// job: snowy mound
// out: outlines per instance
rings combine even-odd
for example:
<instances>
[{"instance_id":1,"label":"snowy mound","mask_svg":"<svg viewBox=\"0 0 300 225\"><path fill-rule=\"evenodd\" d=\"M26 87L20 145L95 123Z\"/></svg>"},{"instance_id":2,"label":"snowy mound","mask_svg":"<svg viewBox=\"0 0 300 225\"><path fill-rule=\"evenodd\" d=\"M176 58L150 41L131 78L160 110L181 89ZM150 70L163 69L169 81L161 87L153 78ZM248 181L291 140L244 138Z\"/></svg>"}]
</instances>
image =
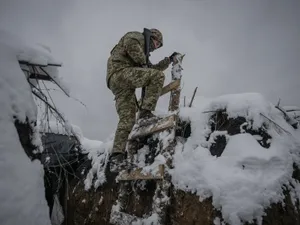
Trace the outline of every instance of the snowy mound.
<instances>
[{"instance_id":1,"label":"snowy mound","mask_svg":"<svg viewBox=\"0 0 300 225\"><path fill-rule=\"evenodd\" d=\"M20 67L18 60L19 55L23 60L32 58L33 57L47 59L48 55L22 44L22 42L0 30L0 106L0 131L1 135L0 140L0 211L1 225L15 224L50 225L49 212L45 197L43 179L43 168L40 162L36 160L31 162L20 143L18 133L15 126L15 121L21 123L32 124L36 121L37 113L37 109L32 96L30 87L23 72ZM31 142L42 149L40 137L38 133L32 125L28 125L34 131Z\"/></svg>"},{"instance_id":2,"label":"snowy mound","mask_svg":"<svg viewBox=\"0 0 300 225\"><path fill-rule=\"evenodd\" d=\"M94 147L89 150L88 157L91 161L92 166L87 175L85 181L84 179L85 190L89 190L92 186L97 189L98 187L106 182L105 169L107 165L108 161L108 157L112 148L113 144L113 138L108 139L110 140L104 142L99 145L95 145Z\"/></svg>"},{"instance_id":3,"label":"snowy mound","mask_svg":"<svg viewBox=\"0 0 300 225\"><path fill-rule=\"evenodd\" d=\"M170 202L168 218L176 224L211 224L220 225L228 224L232 225L251 224L273 224L276 220L295 222L298 217L300 190L299 178L297 174L300 162L300 132L288 123L284 113L257 93L229 95L211 99L197 97L195 104L192 108L181 108L179 115L182 121L178 124L177 143L173 157L173 163L171 167L165 166L165 170L170 174L173 185L170 190ZM74 213L80 210L84 219L95 209L85 206L106 203L99 208L97 206L91 220L103 223L109 220L117 196L118 188L115 177L110 177L107 172L108 158L112 148L113 136L88 151L89 163L81 180L74 180L71 185L77 193L71 200ZM163 164L169 159L161 154L155 154L151 161L147 157L152 156L158 150L149 145L161 140L162 147L170 140L171 132L163 131L152 136L150 142L144 143L134 156L136 160L136 166L151 172L156 169L158 164ZM135 192L130 194L126 212L145 219L149 215L147 210L151 205L152 194L156 192L151 183L142 180L133 182ZM78 223L82 222L79 218Z\"/></svg>"},{"instance_id":4,"label":"snowy mound","mask_svg":"<svg viewBox=\"0 0 300 225\"><path fill-rule=\"evenodd\" d=\"M210 100L204 99L193 108L182 108L180 114L183 119L191 121L191 135L183 145L178 144L174 157L174 168L171 172L173 184L179 189L196 193L201 201L212 196L212 203L215 208L221 211L223 220L229 224L238 225L246 221L251 222L255 221L261 225L265 209L273 203L283 202L284 196L284 188L289 189L294 205L300 196L300 183L292 177L294 165L299 165L300 159L300 134L285 121L280 111L258 94L250 93L249 94L229 95ZM239 132L234 135L225 130L214 129L212 120L218 111L222 111L226 113L228 119L244 118L244 122L238 127ZM210 151L210 147L216 143L218 136L223 136L226 145L220 157L213 156ZM246 130L265 132L265 137L249 134ZM267 136L267 139L264 144L260 141ZM214 224L220 224L218 217Z\"/></svg>"}]
</instances>

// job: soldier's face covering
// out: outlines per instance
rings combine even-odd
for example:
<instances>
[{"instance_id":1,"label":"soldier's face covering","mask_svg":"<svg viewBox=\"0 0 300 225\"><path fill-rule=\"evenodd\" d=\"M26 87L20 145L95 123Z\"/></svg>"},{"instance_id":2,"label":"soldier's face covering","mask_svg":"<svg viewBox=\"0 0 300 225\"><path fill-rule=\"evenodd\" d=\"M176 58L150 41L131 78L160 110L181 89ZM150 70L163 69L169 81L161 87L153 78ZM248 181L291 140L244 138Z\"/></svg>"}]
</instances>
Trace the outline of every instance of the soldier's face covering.
<instances>
[{"instance_id":1,"label":"soldier's face covering","mask_svg":"<svg viewBox=\"0 0 300 225\"><path fill-rule=\"evenodd\" d=\"M161 47L161 44L158 40L154 39L153 38L154 47L157 49Z\"/></svg>"},{"instance_id":2,"label":"soldier's face covering","mask_svg":"<svg viewBox=\"0 0 300 225\"><path fill-rule=\"evenodd\" d=\"M151 38L150 45L150 52L152 52L156 49L160 48L162 46L160 42L157 40L153 38Z\"/></svg>"}]
</instances>

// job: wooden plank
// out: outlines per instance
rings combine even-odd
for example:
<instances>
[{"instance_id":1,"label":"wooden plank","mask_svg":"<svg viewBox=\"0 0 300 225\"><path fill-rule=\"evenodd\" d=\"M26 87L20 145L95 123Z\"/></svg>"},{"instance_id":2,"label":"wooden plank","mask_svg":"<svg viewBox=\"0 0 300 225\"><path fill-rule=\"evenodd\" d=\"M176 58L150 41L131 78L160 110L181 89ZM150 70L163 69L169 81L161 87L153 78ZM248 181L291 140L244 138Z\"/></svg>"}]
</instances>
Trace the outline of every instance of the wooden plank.
<instances>
[{"instance_id":1,"label":"wooden plank","mask_svg":"<svg viewBox=\"0 0 300 225\"><path fill-rule=\"evenodd\" d=\"M137 168L133 170L128 173L127 171L121 172L121 173L118 178L119 181L123 181L138 180L162 180L164 177L164 165L160 165L158 166L158 170L155 174L149 173L142 173L142 168Z\"/></svg>"},{"instance_id":2,"label":"wooden plank","mask_svg":"<svg viewBox=\"0 0 300 225\"><path fill-rule=\"evenodd\" d=\"M179 108L180 99L181 89L175 89L177 90L172 90L170 95L169 106L168 110L171 112L178 110Z\"/></svg>"},{"instance_id":3,"label":"wooden plank","mask_svg":"<svg viewBox=\"0 0 300 225\"><path fill-rule=\"evenodd\" d=\"M167 93L173 90L178 88L180 85L180 80L177 80L173 81L164 87L163 88L161 92L160 96L162 96Z\"/></svg>"},{"instance_id":4,"label":"wooden plank","mask_svg":"<svg viewBox=\"0 0 300 225\"><path fill-rule=\"evenodd\" d=\"M63 65L61 64L50 63L44 64L30 63L30 62L22 60L19 60L19 64L33 66L39 66L43 67L52 66L60 67Z\"/></svg>"},{"instance_id":5,"label":"wooden plank","mask_svg":"<svg viewBox=\"0 0 300 225\"><path fill-rule=\"evenodd\" d=\"M34 79L41 80L51 81L51 77L46 75L37 74L33 74L33 72L29 77L30 79Z\"/></svg>"},{"instance_id":6,"label":"wooden plank","mask_svg":"<svg viewBox=\"0 0 300 225\"><path fill-rule=\"evenodd\" d=\"M135 140L135 139L147 136L173 127L176 126L176 115L172 115L167 117L157 120L159 121L153 121L153 123L149 124L144 125L146 126L139 126L137 123L134 127L129 136L129 140Z\"/></svg>"}]
</instances>

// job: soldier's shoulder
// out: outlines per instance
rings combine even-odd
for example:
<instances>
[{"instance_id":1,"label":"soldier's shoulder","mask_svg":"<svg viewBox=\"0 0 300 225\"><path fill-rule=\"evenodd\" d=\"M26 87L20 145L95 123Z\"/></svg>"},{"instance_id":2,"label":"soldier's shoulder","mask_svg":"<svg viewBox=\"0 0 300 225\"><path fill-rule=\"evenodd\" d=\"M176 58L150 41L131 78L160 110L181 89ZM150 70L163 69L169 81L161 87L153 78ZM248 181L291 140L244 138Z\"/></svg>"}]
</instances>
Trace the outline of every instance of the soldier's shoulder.
<instances>
[{"instance_id":1,"label":"soldier's shoulder","mask_svg":"<svg viewBox=\"0 0 300 225\"><path fill-rule=\"evenodd\" d=\"M143 33L136 31L129 31L131 32L127 32L124 36L124 38L130 38L137 39L139 41L143 41L144 38Z\"/></svg>"}]
</instances>

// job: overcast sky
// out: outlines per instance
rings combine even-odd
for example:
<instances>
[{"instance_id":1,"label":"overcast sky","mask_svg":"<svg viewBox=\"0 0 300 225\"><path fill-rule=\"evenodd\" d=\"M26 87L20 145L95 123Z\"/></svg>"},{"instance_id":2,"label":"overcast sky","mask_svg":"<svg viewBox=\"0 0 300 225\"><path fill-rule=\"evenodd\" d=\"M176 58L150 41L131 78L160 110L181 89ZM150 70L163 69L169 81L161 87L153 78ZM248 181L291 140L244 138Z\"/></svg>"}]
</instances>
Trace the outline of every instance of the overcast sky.
<instances>
[{"instance_id":1,"label":"overcast sky","mask_svg":"<svg viewBox=\"0 0 300 225\"><path fill-rule=\"evenodd\" d=\"M113 96L106 86L105 80L106 72L106 62L110 51L124 33L134 30L142 31L144 27L160 29L164 35L164 47L153 53L150 59L155 62L175 51L185 53L183 77L183 88L182 95L191 96L194 88L198 86L198 96L213 97L226 94L249 92L260 92L269 100L274 103L281 97L283 105L295 105L300 106L300 0L221 0L217 1L209 0L205 1L195 0L146 1L138 0L106 0L83 1L77 0L0 0L0 29L5 29L32 43L42 43L50 47L54 56L62 61L64 65L59 71L70 88L73 96L86 104L87 109L77 101L70 99L59 93L54 93L56 104L72 123L80 126L85 136L92 139L104 140L114 132L118 120L114 105ZM167 96L159 101L158 109L166 111ZM166 83L170 81L170 70L166 70Z\"/></svg>"}]
</instances>

